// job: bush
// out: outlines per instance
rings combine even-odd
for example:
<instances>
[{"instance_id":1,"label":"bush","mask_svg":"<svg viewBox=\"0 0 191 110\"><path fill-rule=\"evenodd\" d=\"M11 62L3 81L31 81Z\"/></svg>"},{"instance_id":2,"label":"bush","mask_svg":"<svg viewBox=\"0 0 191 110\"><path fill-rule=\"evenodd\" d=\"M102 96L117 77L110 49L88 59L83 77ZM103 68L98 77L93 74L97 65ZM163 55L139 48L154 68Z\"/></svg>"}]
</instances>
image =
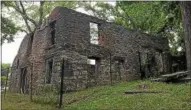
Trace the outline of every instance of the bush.
<instances>
[{"instance_id":1,"label":"bush","mask_svg":"<svg viewBox=\"0 0 191 110\"><path fill-rule=\"evenodd\" d=\"M6 81L7 79L7 77L5 76L1 76L1 81Z\"/></svg>"},{"instance_id":2,"label":"bush","mask_svg":"<svg viewBox=\"0 0 191 110\"><path fill-rule=\"evenodd\" d=\"M46 85L42 85L38 86L38 88L35 94L39 95L50 94L58 94L58 90L59 91L55 86L56 85L50 84L44 84Z\"/></svg>"},{"instance_id":3,"label":"bush","mask_svg":"<svg viewBox=\"0 0 191 110\"><path fill-rule=\"evenodd\" d=\"M38 86L38 87L35 92L35 94L33 100L35 103L46 104L51 104L51 105L56 103L57 99L58 92L59 92L57 88L56 89L55 85L51 84L44 84L46 85L42 85Z\"/></svg>"}]
</instances>

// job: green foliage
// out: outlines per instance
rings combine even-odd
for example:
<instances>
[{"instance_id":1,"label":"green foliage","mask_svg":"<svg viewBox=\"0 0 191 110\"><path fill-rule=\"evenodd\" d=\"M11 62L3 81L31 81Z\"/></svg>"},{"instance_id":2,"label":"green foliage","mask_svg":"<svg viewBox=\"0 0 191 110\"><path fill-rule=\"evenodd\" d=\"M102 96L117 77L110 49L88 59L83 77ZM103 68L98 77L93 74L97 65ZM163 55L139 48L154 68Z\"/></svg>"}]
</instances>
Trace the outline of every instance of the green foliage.
<instances>
[{"instance_id":1,"label":"green foliage","mask_svg":"<svg viewBox=\"0 0 191 110\"><path fill-rule=\"evenodd\" d=\"M1 33L2 31L1 45L6 41L9 43L9 42L13 42L14 40L14 36L21 28L17 26L16 25L12 20L8 18L3 16L3 14L1 14L1 30L2 28ZM7 5L6 2L2 2L1 7L2 5L2 9L3 8Z\"/></svg>"},{"instance_id":2,"label":"green foliage","mask_svg":"<svg viewBox=\"0 0 191 110\"><path fill-rule=\"evenodd\" d=\"M109 109L125 109L134 110L141 109L145 110L146 109L159 110L163 109L172 110L176 109L178 110L183 109L187 110L191 107L190 102L190 83L178 84L153 83L147 80L146 81L142 81L138 81L124 82L116 84L113 84L113 86L108 85L104 86L99 86L74 92L68 93L63 95L63 108L61 109L78 109L82 110ZM43 110L50 109L55 109L57 98L59 96L54 96L50 94L50 98L42 96L32 96L36 98L38 97L38 99L33 102L29 102L29 95L21 95L13 93L8 93L6 97L6 100L2 99L2 108L5 109L39 109ZM128 95L123 92L127 90L149 90L164 91L167 93L149 94L148 93L142 94L134 94ZM138 87L141 85L145 85L144 84L148 85L148 88L143 89Z\"/></svg>"},{"instance_id":3,"label":"green foliage","mask_svg":"<svg viewBox=\"0 0 191 110\"><path fill-rule=\"evenodd\" d=\"M135 29L143 32L148 33L154 36L159 36L168 38L170 47L172 54L178 54L178 53L177 49L181 47L184 51L184 47L183 32L181 17L181 11L180 7L179 2L175 1L155 1L151 2L139 1L140 2L134 1L118 1L116 2L116 6L110 4L106 2L86 2L72 1L74 2L68 1L61 2L59 1L45 1L43 7L43 13L42 17L45 21L45 19L52 10L57 6L61 6L70 8L75 9L79 8L83 8L92 15L99 18L104 20L116 22L118 24L122 25L128 29ZM16 19L18 18L22 18L20 13L17 11L13 9L10 8L16 6L15 2L9 2L3 2L4 6L3 9L6 8L10 9L8 13L8 11L6 11L2 13L6 13L14 19L15 20L10 20L13 22L6 22L11 24L7 25L4 29L8 30L11 36L15 34L18 30L23 30L27 31L26 24L24 24L22 19ZM40 13L39 9L40 7L39 2L22 2L26 11L27 16L37 22L40 18ZM30 21L29 25L33 29L36 27ZM8 37L11 39L8 41L13 41L13 37ZM18 27L23 27L21 28L16 28ZM11 29L7 28L10 27Z\"/></svg>"},{"instance_id":4,"label":"green foliage","mask_svg":"<svg viewBox=\"0 0 191 110\"><path fill-rule=\"evenodd\" d=\"M45 95L43 94L49 93L58 94L58 90L56 89L55 85L49 84L45 84L47 85L40 85L35 93L36 94L41 95Z\"/></svg>"},{"instance_id":5,"label":"green foliage","mask_svg":"<svg viewBox=\"0 0 191 110\"><path fill-rule=\"evenodd\" d=\"M179 2L173 1L160 2L160 1L147 2L143 1L118 1L117 3L116 1L116 6L111 5L105 2L96 2L94 3L90 2L86 2L82 3L82 7L92 15L101 19L103 19L109 21L113 21L117 23L118 24L122 25L128 29L138 30L142 32L147 33L154 36L158 36L165 37L169 40L170 48L172 54L178 54L178 53L177 49L181 47L184 51L183 33L181 17L181 12Z\"/></svg>"},{"instance_id":6,"label":"green foliage","mask_svg":"<svg viewBox=\"0 0 191 110\"><path fill-rule=\"evenodd\" d=\"M53 110L56 108L53 106L48 104L44 105L40 103L34 103L29 101L30 99L28 95L22 95L17 93L13 93L7 92L6 94L5 101L4 98L1 99L4 101L2 101L4 108L2 109L9 110L22 110L20 109L29 110ZM2 96L0 97L3 97L3 95L2 93Z\"/></svg>"},{"instance_id":7,"label":"green foliage","mask_svg":"<svg viewBox=\"0 0 191 110\"><path fill-rule=\"evenodd\" d=\"M15 25L12 21L7 18L1 17L2 27L1 26L2 30L1 29L2 34L1 45L7 40L8 44L9 43L14 41L14 35L21 29L19 27L15 26Z\"/></svg>"},{"instance_id":8,"label":"green foliage","mask_svg":"<svg viewBox=\"0 0 191 110\"><path fill-rule=\"evenodd\" d=\"M34 94L33 101L36 103L44 104L48 104L52 105L56 104L56 98L58 97L56 97L59 93L59 92L58 88L54 87L56 86L52 84L44 84L46 85L42 85L38 86L37 90L35 92L33 91L35 95Z\"/></svg>"},{"instance_id":9,"label":"green foliage","mask_svg":"<svg viewBox=\"0 0 191 110\"><path fill-rule=\"evenodd\" d=\"M122 1L124 2L117 2L117 6L116 7L121 10L120 16L123 16L121 17L116 16L116 23L123 25L128 28L132 29L136 29L146 33L148 33L155 36L167 37L171 46L171 51L174 55L175 54L177 53L177 49L180 47L184 48L183 43L183 33L181 19L181 12L179 4L179 2L172 1L164 2L126 2ZM126 19L129 18L131 19Z\"/></svg>"},{"instance_id":10,"label":"green foliage","mask_svg":"<svg viewBox=\"0 0 191 110\"><path fill-rule=\"evenodd\" d=\"M8 70L10 66L10 64L2 63L1 66L1 76L6 76L8 72Z\"/></svg>"},{"instance_id":11,"label":"green foliage","mask_svg":"<svg viewBox=\"0 0 191 110\"><path fill-rule=\"evenodd\" d=\"M95 3L89 2L81 2L79 3L81 7L83 7L87 12L88 10L89 14L104 20L111 21L115 20L110 16L114 16L113 15L115 8L115 7L107 3L103 2L93 2Z\"/></svg>"},{"instance_id":12,"label":"green foliage","mask_svg":"<svg viewBox=\"0 0 191 110\"><path fill-rule=\"evenodd\" d=\"M5 76L1 76L1 81L6 81L7 79L7 77Z\"/></svg>"},{"instance_id":13,"label":"green foliage","mask_svg":"<svg viewBox=\"0 0 191 110\"><path fill-rule=\"evenodd\" d=\"M2 63L1 66L1 86L3 87L4 86L7 79L8 70L10 66L10 64L8 64Z\"/></svg>"},{"instance_id":14,"label":"green foliage","mask_svg":"<svg viewBox=\"0 0 191 110\"><path fill-rule=\"evenodd\" d=\"M29 33L35 29L38 25L39 22L37 22L41 19L40 16L40 2L35 2L21 1L23 8L22 7L18 1L17 2L13 1L2 1L2 12L1 16L2 22L2 36L3 34L2 41L2 45L6 39L9 42L13 42L14 40L14 35L19 31ZM61 2L49 1L45 1L44 5L42 7L43 11L42 16L42 21L44 21L50 12L57 6L62 6L74 9L78 7L77 1L72 1L74 2L69 1ZM24 13L25 12L27 13Z\"/></svg>"}]
</instances>

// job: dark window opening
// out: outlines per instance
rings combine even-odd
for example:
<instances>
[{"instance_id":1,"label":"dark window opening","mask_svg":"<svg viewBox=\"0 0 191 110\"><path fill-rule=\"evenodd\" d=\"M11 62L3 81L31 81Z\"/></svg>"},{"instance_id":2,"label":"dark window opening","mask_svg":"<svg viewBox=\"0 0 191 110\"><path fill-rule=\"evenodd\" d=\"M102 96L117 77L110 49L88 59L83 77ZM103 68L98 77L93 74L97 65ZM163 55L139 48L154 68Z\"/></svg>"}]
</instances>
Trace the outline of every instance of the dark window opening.
<instances>
[{"instance_id":1,"label":"dark window opening","mask_svg":"<svg viewBox=\"0 0 191 110\"><path fill-rule=\"evenodd\" d=\"M31 54L33 41L34 33L32 33L30 37L30 41L28 45L29 45L29 49L27 51L29 52L27 52L29 56Z\"/></svg>"},{"instance_id":2,"label":"dark window opening","mask_svg":"<svg viewBox=\"0 0 191 110\"><path fill-rule=\"evenodd\" d=\"M143 79L147 77L150 77L151 76L151 72L152 60L153 60L152 57L147 53L142 52L138 52L139 59L140 71L141 75L141 79ZM151 58L148 57L150 56Z\"/></svg>"},{"instance_id":3,"label":"dark window opening","mask_svg":"<svg viewBox=\"0 0 191 110\"><path fill-rule=\"evenodd\" d=\"M20 89L21 91L19 92L24 93L28 92L27 89L28 89L27 78L26 76L27 72L27 67L23 68L21 68L20 81Z\"/></svg>"},{"instance_id":4,"label":"dark window opening","mask_svg":"<svg viewBox=\"0 0 191 110\"><path fill-rule=\"evenodd\" d=\"M55 25L56 21L54 21L50 23L51 33L51 44L55 44L55 32L56 34Z\"/></svg>"},{"instance_id":5,"label":"dark window opening","mask_svg":"<svg viewBox=\"0 0 191 110\"><path fill-rule=\"evenodd\" d=\"M112 59L114 59L114 61L118 61L120 63L124 63L125 62L125 58L124 57L116 56Z\"/></svg>"},{"instance_id":6,"label":"dark window opening","mask_svg":"<svg viewBox=\"0 0 191 110\"><path fill-rule=\"evenodd\" d=\"M55 30L52 30L51 33L51 44L55 44Z\"/></svg>"},{"instance_id":7,"label":"dark window opening","mask_svg":"<svg viewBox=\"0 0 191 110\"><path fill-rule=\"evenodd\" d=\"M18 70L19 66L19 59L17 59L16 69L17 68Z\"/></svg>"},{"instance_id":8,"label":"dark window opening","mask_svg":"<svg viewBox=\"0 0 191 110\"><path fill-rule=\"evenodd\" d=\"M34 33L33 33L30 38L31 38L30 42L31 40L31 46L33 42Z\"/></svg>"},{"instance_id":9,"label":"dark window opening","mask_svg":"<svg viewBox=\"0 0 191 110\"><path fill-rule=\"evenodd\" d=\"M89 75L91 78L95 78L96 79L98 77L99 73L100 63L100 59L96 57L89 57L87 61L87 65L88 63L90 65L88 70L89 74Z\"/></svg>"},{"instance_id":10,"label":"dark window opening","mask_svg":"<svg viewBox=\"0 0 191 110\"><path fill-rule=\"evenodd\" d=\"M114 80L118 79L119 80L123 79L121 77L121 70L123 67L124 62L125 62L123 58L118 58L120 59L114 59L114 63L115 73L117 76L115 77L116 79ZM118 77L118 78L117 79L117 77Z\"/></svg>"},{"instance_id":11,"label":"dark window opening","mask_svg":"<svg viewBox=\"0 0 191 110\"><path fill-rule=\"evenodd\" d=\"M31 44L30 47L32 48L33 39L34 37L34 32L31 36L31 41L30 39L31 43L30 41Z\"/></svg>"},{"instance_id":12,"label":"dark window opening","mask_svg":"<svg viewBox=\"0 0 191 110\"><path fill-rule=\"evenodd\" d=\"M51 83L51 80L53 68L53 60L49 60L51 61L48 61L47 70L47 74L46 83L49 84Z\"/></svg>"},{"instance_id":13,"label":"dark window opening","mask_svg":"<svg viewBox=\"0 0 191 110\"><path fill-rule=\"evenodd\" d=\"M50 21L50 26L53 30L55 27L56 21L55 20L51 22Z\"/></svg>"}]
</instances>

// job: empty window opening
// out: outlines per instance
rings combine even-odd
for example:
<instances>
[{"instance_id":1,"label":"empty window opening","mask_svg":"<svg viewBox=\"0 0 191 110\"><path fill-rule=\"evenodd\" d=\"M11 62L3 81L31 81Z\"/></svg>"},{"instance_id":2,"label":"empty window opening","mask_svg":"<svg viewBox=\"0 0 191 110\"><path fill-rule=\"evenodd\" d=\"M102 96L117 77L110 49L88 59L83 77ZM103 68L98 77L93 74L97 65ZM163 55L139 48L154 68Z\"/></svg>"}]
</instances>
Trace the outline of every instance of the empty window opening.
<instances>
[{"instance_id":1,"label":"empty window opening","mask_svg":"<svg viewBox=\"0 0 191 110\"><path fill-rule=\"evenodd\" d=\"M113 60L118 62L119 63L124 63L125 62L125 58L123 57L118 56L114 56Z\"/></svg>"},{"instance_id":2,"label":"empty window opening","mask_svg":"<svg viewBox=\"0 0 191 110\"><path fill-rule=\"evenodd\" d=\"M151 73L151 66L152 62L151 64L151 58L148 57L151 56L147 53L143 52L138 52L139 58L140 69L141 75L141 79L148 77L150 77Z\"/></svg>"},{"instance_id":3,"label":"empty window opening","mask_svg":"<svg viewBox=\"0 0 191 110\"><path fill-rule=\"evenodd\" d=\"M55 30L52 30L51 33L51 44L55 44Z\"/></svg>"},{"instance_id":4,"label":"empty window opening","mask_svg":"<svg viewBox=\"0 0 191 110\"><path fill-rule=\"evenodd\" d=\"M53 68L53 60L49 60L51 61L48 61L47 66L47 74L46 83L49 84L51 83L52 72Z\"/></svg>"},{"instance_id":5,"label":"empty window opening","mask_svg":"<svg viewBox=\"0 0 191 110\"><path fill-rule=\"evenodd\" d=\"M31 40L31 46L32 46L34 35L34 33L33 33L30 38L31 38L30 42Z\"/></svg>"},{"instance_id":6,"label":"empty window opening","mask_svg":"<svg viewBox=\"0 0 191 110\"><path fill-rule=\"evenodd\" d=\"M121 76L121 71L123 67L124 59L115 59L114 62L115 66L114 64L115 72L116 76L117 75L116 79L117 78L116 80L121 80L122 79Z\"/></svg>"},{"instance_id":7,"label":"empty window opening","mask_svg":"<svg viewBox=\"0 0 191 110\"><path fill-rule=\"evenodd\" d=\"M90 22L90 42L91 44L95 44L98 45L99 43L98 39L99 41L99 35L98 24Z\"/></svg>"},{"instance_id":8,"label":"empty window opening","mask_svg":"<svg viewBox=\"0 0 191 110\"><path fill-rule=\"evenodd\" d=\"M31 53L33 41L34 33L32 33L30 37L29 48L27 51L29 52L27 52L29 56Z\"/></svg>"},{"instance_id":9,"label":"empty window opening","mask_svg":"<svg viewBox=\"0 0 191 110\"><path fill-rule=\"evenodd\" d=\"M27 84L27 80L26 76L27 72L27 67L23 68L21 68L20 81L20 88L21 92L20 90L21 93L25 93L28 91L26 91L28 87Z\"/></svg>"},{"instance_id":10,"label":"empty window opening","mask_svg":"<svg viewBox=\"0 0 191 110\"><path fill-rule=\"evenodd\" d=\"M96 64L96 60L94 59L89 59L88 58L87 63L91 65L95 65Z\"/></svg>"},{"instance_id":11,"label":"empty window opening","mask_svg":"<svg viewBox=\"0 0 191 110\"><path fill-rule=\"evenodd\" d=\"M56 21L50 23L51 33L51 44L55 44L55 32L56 34L55 25Z\"/></svg>"},{"instance_id":12,"label":"empty window opening","mask_svg":"<svg viewBox=\"0 0 191 110\"><path fill-rule=\"evenodd\" d=\"M88 64L90 65L88 70L89 72L89 76L92 78L96 79L98 77L100 65L100 59L98 58L89 58L87 61Z\"/></svg>"},{"instance_id":13,"label":"empty window opening","mask_svg":"<svg viewBox=\"0 0 191 110\"><path fill-rule=\"evenodd\" d=\"M55 29L55 25L56 21L52 21L50 24L50 27L53 29Z\"/></svg>"},{"instance_id":14,"label":"empty window opening","mask_svg":"<svg viewBox=\"0 0 191 110\"><path fill-rule=\"evenodd\" d=\"M19 66L19 59L17 59L16 69L17 68L18 70Z\"/></svg>"}]
</instances>

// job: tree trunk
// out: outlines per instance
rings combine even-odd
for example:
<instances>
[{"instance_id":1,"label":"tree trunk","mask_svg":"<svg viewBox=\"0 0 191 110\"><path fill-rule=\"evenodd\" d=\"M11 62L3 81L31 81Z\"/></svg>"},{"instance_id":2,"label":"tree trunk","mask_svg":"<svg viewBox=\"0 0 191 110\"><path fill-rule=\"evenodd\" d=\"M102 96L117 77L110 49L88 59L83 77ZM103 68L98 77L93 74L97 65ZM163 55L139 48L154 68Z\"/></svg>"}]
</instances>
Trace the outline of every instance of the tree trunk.
<instances>
[{"instance_id":1,"label":"tree trunk","mask_svg":"<svg viewBox=\"0 0 191 110\"><path fill-rule=\"evenodd\" d=\"M191 2L189 1L183 1L181 2L182 12L182 20L184 32L184 37L186 50L187 66L187 70L191 70Z\"/></svg>"},{"instance_id":2,"label":"tree trunk","mask_svg":"<svg viewBox=\"0 0 191 110\"><path fill-rule=\"evenodd\" d=\"M45 1L40 1L40 6L39 11L40 15L38 16L40 16L39 21L39 25L38 23L39 27L40 27L43 21L43 6Z\"/></svg>"}]
</instances>

